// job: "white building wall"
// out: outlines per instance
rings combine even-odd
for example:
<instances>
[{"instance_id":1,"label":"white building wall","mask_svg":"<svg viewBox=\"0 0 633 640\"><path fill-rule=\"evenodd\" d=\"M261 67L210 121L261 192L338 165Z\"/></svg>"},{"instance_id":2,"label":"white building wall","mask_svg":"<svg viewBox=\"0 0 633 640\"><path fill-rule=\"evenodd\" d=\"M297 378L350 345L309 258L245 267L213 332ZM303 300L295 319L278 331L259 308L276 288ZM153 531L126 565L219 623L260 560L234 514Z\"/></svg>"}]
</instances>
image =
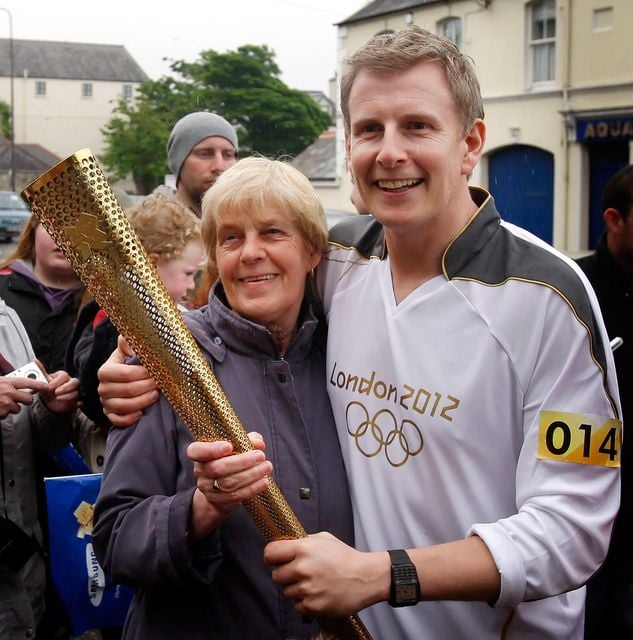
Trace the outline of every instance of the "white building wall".
<instances>
[{"instance_id":1,"label":"white building wall","mask_svg":"<svg viewBox=\"0 0 633 640\"><path fill-rule=\"evenodd\" d=\"M121 97L124 83L116 82L92 81L93 97L82 97L82 84L89 80L70 80L35 78L14 78L15 139L17 143L29 143L38 144L61 157L65 157L80 149L88 147L96 154L100 154L105 147L101 130L112 117L112 112ZM10 78L0 76L0 99L10 104ZM34 93L37 80L46 81L46 96L38 96ZM136 87L139 83L126 83Z\"/></svg>"},{"instance_id":2,"label":"white building wall","mask_svg":"<svg viewBox=\"0 0 633 640\"><path fill-rule=\"evenodd\" d=\"M435 32L438 20L453 15L463 19L463 52L473 59L484 97L488 133L485 153L513 144L531 145L552 153L554 157L554 216L553 243L560 249L576 254L586 249L588 238L589 166L587 146L575 140L575 119L583 114L618 113L633 117L633 58L630 44L633 40L633 2L629 0L557 0L556 77L552 82L531 86L526 52L528 39L528 0L492 0L488 5L474 0L449 0L413 9L410 17L404 12L339 27L339 78L342 60L378 32L385 29L399 30L409 21ZM349 203L350 185L343 160L339 186L318 192L329 203ZM488 182L487 155L471 177L471 182L495 190ZM343 127L339 118L339 149L343 148Z\"/></svg>"}]
</instances>

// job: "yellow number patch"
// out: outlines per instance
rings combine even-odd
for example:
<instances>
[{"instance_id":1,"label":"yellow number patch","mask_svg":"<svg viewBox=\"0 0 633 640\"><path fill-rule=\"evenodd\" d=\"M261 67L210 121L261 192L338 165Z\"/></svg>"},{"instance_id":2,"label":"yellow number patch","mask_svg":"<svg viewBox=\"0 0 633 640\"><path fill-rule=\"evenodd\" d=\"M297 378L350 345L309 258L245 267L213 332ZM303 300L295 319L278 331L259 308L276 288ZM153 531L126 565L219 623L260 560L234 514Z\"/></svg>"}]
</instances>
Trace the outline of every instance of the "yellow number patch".
<instances>
[{"instance_id":1,"label":"yellow number patch","mask_svg":"<svg viewBox=\"0 0 633 640\"><path fill-rule=\"evenodd\" d=\"M553 460L609 467L619 467L622 435L622 422L616 419L572 413L545 411L540 413L539 428L538 459Z\"/></svg>"}]
</instances>

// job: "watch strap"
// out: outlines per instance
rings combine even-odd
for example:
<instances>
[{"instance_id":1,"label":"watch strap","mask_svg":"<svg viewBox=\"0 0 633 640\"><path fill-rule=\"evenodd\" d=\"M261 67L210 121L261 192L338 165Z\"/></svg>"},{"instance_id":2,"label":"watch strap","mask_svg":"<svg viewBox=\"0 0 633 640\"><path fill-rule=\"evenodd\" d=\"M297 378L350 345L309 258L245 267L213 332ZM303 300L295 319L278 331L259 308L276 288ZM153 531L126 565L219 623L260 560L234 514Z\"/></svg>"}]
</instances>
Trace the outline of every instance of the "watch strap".
<instances>
[{"instance_id":1,"label":"watch strap","mask_svg":"<svg viewBox=\"0 0 633 640\"><path fill-rule=\"evenodd\" d=\"M396 549L394 550L388 550L391 560L391 564L395 566L412 564L411 560L407 553L404 549Z\"/></svg>"}]
</instances>

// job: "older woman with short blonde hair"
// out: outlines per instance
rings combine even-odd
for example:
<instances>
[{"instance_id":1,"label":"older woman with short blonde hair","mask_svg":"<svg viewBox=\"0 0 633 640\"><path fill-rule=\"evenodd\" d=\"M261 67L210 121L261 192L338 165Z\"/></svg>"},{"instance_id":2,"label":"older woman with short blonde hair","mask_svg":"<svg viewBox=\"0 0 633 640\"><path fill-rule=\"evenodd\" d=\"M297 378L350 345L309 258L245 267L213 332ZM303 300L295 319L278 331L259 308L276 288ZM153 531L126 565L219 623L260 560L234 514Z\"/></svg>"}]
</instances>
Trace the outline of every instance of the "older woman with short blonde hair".
<instances>
[{"instance_id":1,"label":"older woman with short blonde hair","mask_svg":"<svg viewBox=\"0 0 633 640\"><path fill-rule=\"evenodd\" d=\"M327 232L323 207L306 178L288 164L263 158L246 158L224 172L203 199L202 235L209 263L220 275L205 307L185 313L185 319L245 427L252 432L254 450L234 456L229 442L197 443L164 398L149 407L135 427L110 431L102 489L95 511L94 547L104 568L115 581L139 587L124 627L123 638L271 639L311 638L319 632L315 621L302 617L273 581L263 558L264 540L241 504L266 489L272 475L308 533L326 530L352 543L353 535L351 508L341 453L325 385L325 326L314 313L305 287L326 246Z\"/></svg>"}]
</instances>

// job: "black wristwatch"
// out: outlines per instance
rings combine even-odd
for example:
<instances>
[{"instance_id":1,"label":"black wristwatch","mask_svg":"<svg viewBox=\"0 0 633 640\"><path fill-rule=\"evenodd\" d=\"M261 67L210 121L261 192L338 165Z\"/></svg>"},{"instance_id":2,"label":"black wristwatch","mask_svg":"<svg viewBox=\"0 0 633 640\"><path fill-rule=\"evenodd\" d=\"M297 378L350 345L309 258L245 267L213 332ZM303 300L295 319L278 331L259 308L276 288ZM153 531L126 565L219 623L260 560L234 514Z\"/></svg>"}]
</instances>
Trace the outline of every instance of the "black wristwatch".
<instances>
[{"instance_id":1,"label":"black wristwatch","mask_svg":"<svg viewBox=\"0 0 633 640\"><path fill-rule=\"evenodd\" d=\"M420 600L420 585L416 569L405 550L388 550L391 560L391 574L392 578L390 591L389 604L393 607L398 607L411 606L417 604Z\"/></svg>"}]
</instances>

